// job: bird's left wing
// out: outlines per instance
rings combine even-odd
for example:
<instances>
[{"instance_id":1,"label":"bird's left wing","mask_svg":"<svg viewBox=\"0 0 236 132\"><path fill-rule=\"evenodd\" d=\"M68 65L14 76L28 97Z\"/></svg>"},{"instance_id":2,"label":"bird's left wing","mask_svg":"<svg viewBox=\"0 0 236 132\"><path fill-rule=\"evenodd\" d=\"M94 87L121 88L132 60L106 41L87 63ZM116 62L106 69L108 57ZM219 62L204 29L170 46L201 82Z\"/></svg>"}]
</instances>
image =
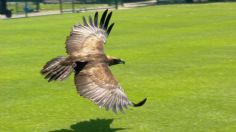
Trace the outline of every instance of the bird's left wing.
<instances>
[{"instance_id":1,"label":"bird's left wing","mask_svg":"<svg viewBox=\"0 0 236 132\"><path fill-rule=\"evenodd\" d=\"M83 69L82 71L75 75L75 81L76 87L80 95L89 99L95 103L100 107L105 107L107 111L111 108L116 114L118 109L122 112L123 112L123 108L127 108L130 104L132 107L133 103L129 101L126 95L121 87L118 83L117 81L112 74L108 66L109 65L105 63L93 62L89 62Z\"/></svg>"},{"instance_id":2,"label":"bird's left wing","mask_svg":"<svg viewBox=\"0 0 236 132\"><path fill-rule=\"evenodd\" d=\"M109 23L110 19L112 15L112 13L111 11L108 15L108 10L105 10L102 15L99 23L98 18L98 12L95 13L94 17L93 19L90 15L89 17L88 22L84 16L83 19L84 25L80 24L76 25L72 28L72 30L65 43L66 43L66 52L70 55L75 57L78 56L82 56L82 57L90 55L99 54L104 54L103 50L103 46L106 41L106 39L110 32L114 24L113 22L110 26Z\"/></svg>"}]
</instances>

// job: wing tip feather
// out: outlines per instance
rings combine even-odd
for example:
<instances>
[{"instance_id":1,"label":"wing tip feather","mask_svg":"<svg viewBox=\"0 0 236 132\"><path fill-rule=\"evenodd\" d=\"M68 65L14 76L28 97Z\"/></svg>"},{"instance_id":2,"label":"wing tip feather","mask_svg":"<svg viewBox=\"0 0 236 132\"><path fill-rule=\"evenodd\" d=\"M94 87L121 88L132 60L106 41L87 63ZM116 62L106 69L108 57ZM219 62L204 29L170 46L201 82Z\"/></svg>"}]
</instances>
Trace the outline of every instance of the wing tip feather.
<instances>
[{"instance_id":1,"label":"wing tip feather","mask_svg":"<svg viewBox=\"0 0 236 132\"><path fill-rule=\"evenodd\" d=\"M132 103L134 107L138 107L142 106L146 103L147 99L148 98L144 98L143 100L137 103L133 103L132 101Z\"/></svg>"}]
</instances>

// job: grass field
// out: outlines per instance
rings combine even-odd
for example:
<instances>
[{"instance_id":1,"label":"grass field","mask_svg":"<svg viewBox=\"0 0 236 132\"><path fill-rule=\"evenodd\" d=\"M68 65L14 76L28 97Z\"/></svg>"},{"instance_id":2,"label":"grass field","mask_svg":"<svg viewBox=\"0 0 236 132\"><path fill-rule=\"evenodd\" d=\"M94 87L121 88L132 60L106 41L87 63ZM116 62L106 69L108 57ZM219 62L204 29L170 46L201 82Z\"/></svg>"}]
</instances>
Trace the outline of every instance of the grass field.
<instances>
[{"instance_id":1,"label":"grass field","mask_svg":"<svg viewBox=\"0 0 236 132\"><path fill-rule=\"evenodd\" d=\"M130 108L125 115L120 113L116 115L99 108L88 100L77 95L73 82L72 75L66 82L59 82L47 83L39 73L42 66L48 60L59 55L65 55L64 42L71 28L82 16L91 14L91 12L78 14L70 14L50 16L3 20L0 21L0 112L0 132L46 132L50 131L59 132L113 132L117 131L126 132L204 132L232 132L236 130L236 7L236 3L216 3L218 4L167 5L115 11L112 19L116 24L105 46L106 53L126 60L126 64L112 67L112 71L123 87L131 100L135 102L147 97L149 101L141 108Z\"/></svg>"}]
</instances>

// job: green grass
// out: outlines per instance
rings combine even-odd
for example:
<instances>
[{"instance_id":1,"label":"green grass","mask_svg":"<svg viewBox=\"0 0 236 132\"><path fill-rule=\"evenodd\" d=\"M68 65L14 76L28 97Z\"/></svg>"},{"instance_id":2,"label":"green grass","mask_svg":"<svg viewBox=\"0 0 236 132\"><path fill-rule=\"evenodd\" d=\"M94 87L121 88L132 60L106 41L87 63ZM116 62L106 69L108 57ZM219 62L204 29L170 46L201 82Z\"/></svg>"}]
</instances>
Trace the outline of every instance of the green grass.
<instances>
[{"instance_id":1,"label":"green grass","mask_svg":"<svg viewBox=\"0 0 236 132\"><path fill-rule=\"evenodd\" d=\"M182 132L186 131L199 132L234 132L236 128L236 15L236 3L219 3L215 4L193 4L167 5L115 11L112 19L116 24L105 46L106 53L126 60L126 64L112 67L112 71L123 87L131 100L135 102L147 97L149 101L141 108L129 108L124 116L121 112L117 115L99 108L88 100L77 95L73 82L73 76L64 82L47 83L39 73L42 66L50 59L59 55L65 55L64 42L72 26L84 15L90 15L91 12L80 14L69 14L50 16L3 20L0 21L0 61L0 131L8 132L45 132L49 131L66 132L78 131L83 132L94 131L113 132L120 129L121 132Z\"/></svg>"}]
</instances>

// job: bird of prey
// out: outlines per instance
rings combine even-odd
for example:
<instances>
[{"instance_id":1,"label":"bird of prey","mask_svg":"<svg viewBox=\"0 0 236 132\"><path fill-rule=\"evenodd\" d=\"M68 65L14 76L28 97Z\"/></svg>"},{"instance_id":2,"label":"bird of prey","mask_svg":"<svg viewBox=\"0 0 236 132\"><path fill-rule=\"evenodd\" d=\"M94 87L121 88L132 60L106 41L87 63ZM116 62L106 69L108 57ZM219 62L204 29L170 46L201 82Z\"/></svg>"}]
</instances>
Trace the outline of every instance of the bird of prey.
<instances>
[{"instance_id":1,"label":"bird of prey","mask_svg":"<svg viewBox=\"0 0 236 132\"><path fill-rule=\"evenodd\" d=\"M106 110L112 109L116 114L119 108L120 112L124 112L123 108L128 108L128 106L135 106L133 107L142 106L146 102L146 98L138 103L136 104L130 101L127 97L122 88L118 82L114 77L109 67L110 66L118 64L124 64L125 62L121 59L109 56L104 53L104 49L103 47L106 42L106 40L112 29L115 23L109 24L112 12L108 13L110 11L105 10L102 15L99 22L98 15L98 11L95 14L93 19L90 15L87 21L85 17L83 17L83 24L74 25L70 34L67 38L65 43L66 47L67 56L60 56L52 59L45 64L41 71L41 73L48 82L55 81L62 81L69 77L69 75L73 72L75 73L74 80L76 88L79 94L84 97L89 99L100 107L100 108L105 106Z\"/></svg>"}]
</instances>

